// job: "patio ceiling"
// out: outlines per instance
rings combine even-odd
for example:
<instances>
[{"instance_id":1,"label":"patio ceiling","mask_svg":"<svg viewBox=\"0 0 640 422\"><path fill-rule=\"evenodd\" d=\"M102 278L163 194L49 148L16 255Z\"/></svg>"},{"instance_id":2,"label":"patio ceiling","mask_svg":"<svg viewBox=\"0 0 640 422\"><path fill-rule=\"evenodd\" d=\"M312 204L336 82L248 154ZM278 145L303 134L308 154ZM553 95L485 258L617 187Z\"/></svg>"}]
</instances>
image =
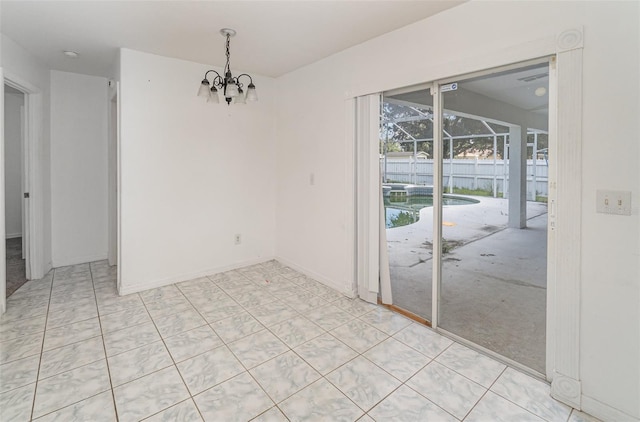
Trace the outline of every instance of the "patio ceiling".
<instances>
[{"instance_id":1,"label":"patio ceiling","mask_svg":"<svg viewBox=\"0 0 640 422\"><path fill-rule=\"evenodd\" d=\"M537 65L466 80L459 82L457 90L445 94L444 108L446 113L478 120L482 120L502 126L517 124L524 120L528 122L530 128L544 131L548 130L548 67L546 63L541 65ZM398 93L391 93L385 96L385 101L424 110L433 108L433 99L425 84L413 90L403 90ZM544 94L540 96L536 95L537 88L544 88ZM419 112L414 117L420 119Z\"/></svg>"}]
</instances>

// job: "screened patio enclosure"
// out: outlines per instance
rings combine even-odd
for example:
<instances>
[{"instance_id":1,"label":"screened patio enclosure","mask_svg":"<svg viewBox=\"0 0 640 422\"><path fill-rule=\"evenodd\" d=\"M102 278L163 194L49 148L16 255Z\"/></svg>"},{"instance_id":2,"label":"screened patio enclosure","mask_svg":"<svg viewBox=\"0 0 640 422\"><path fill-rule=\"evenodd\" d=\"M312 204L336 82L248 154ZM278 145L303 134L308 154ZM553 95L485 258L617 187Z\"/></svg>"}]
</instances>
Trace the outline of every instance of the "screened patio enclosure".
<instances>
[{"instance_id":1,"label":"screened patio enclosure","mask_svg":"<svg viewBox=\"0 0 640 422\"><path fill-rule=\"evenodd\" d=\"M444 121L443 185L447 193L454 193L455 189L489 192L492 197L508 197L508 181L509 127L477 116L466 116L458 114L446 113ZM433 185L433 168L432 164L433 150L433 114L432 107L422 104L416 104L386 96L382 104L381 141L381 175L384 183L398 182L425 185ZM545 130L528 129L527 172L527 200L541 199L547 197L548 159L548 135Z\"/></svg>"}]
</instances>

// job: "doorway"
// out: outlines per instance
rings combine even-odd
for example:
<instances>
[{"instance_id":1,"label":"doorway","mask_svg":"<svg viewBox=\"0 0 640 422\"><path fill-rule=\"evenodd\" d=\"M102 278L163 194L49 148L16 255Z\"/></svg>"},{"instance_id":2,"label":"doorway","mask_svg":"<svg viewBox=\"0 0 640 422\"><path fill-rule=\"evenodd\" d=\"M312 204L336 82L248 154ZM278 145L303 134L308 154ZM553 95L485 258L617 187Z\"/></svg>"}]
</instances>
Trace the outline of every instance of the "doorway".
<instances>
[{"instance_id":1,"label":"doorway","mask_svg":"<svg viewBox=\"0 0 640 422\"><path fill-rule=\"evenodd\" d=\"M4 162L5 240L6 278L6 297L9 297L28 280L27 267L28 243L29 239L27 235L26 224L25 183L25 156L24 152L25 146L24 138L25 132L25 95L22 91L5 84L4 89Z\"/></svg>"},{"instance_id":2,"label":"doorway","mask_svg":"<svg viewBox=\"0 0 640 422\"><path fill-rule=\"evenodd\" d=\"M549 62L543 61L487 71L467 77L388 92L383 97L380 134L381 154L380 166L383 183L388 254L394 305L432 323L438 330L541 374L546 370L547 205L549 172L548 119Z\"/></svg>"},{"instance_id":3,"label":"doorway","mask_svg":"<svg viewBox=\"0 0 640 422\"><path fill-rule=\"evenodd\" d=\"M5 167L4 150L6 146L4 110L5 90L22 97L21 130L21 156L18 160L21 167L21 183L20 192L22 204L22 213L21 232L22 242L21 253L24 257L25 278L29 280L42 278L51 268L50 258L45 260L45 232L44 201L45 197L44 180L42 173L42 149L43 95L40 89L18 76L0 68L0 76L3 80L2 93L3 114L1 135L2 151L0 176L3 178L0 184L1 212L0 236L6 237L6 233L14 234L6 230L4 214L5 188ZM6 244L2 243L0 247L0 314L7 310L6 257L5 250ZM11 165L18 166L13 159Z\"/></svg>"}]
</instances>

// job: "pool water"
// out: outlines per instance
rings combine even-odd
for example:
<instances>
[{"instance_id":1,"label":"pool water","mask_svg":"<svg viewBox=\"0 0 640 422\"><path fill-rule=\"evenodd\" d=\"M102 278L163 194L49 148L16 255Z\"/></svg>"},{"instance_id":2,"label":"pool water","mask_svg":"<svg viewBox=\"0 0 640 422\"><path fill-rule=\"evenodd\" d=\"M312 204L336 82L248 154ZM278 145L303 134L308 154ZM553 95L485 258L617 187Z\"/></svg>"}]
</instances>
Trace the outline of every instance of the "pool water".
<instances>
[{"instance_id":1,"label":"pool water","mask_svg":"<svg viewBox=\"0 0 640 422\"><path fill-rule=\"evenodd\" d=\"M419 196L403 197L401 201L394 201L389 198L384 198L384 203L386 218L386 228L392 228L399 227L415 223L419 220L421 208L433 206L433 196ZM467 205L480 202L474 199L447 195L443 195L443 205Z\"/></svg>"}]
</instances>

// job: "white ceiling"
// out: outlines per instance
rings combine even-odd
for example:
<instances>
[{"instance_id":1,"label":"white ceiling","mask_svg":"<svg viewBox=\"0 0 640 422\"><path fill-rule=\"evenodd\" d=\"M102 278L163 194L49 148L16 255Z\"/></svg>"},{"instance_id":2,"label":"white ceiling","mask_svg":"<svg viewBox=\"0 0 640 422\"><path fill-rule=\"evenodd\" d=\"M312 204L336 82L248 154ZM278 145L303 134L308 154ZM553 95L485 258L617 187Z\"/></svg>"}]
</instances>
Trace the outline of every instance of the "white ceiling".
<instances>
[{"instance_id":1,"label":"white ceiling","mask_svg":"<svg viewBox=\"0 0 640 422\"><path fill-rule=\"evenodd\" d=\"M460 0L384 1L112 1L1 1L1 32L36 56L53 69L109 77L119 46L146 52L220 66L224 65L224 38L218 33L222 27L237 29L238 35L231 40L231 68L276 77L345 49L461 4ZM68 59L62 53L65 49L81 53L78 59Z\"/></svg>"}]
</instances>

